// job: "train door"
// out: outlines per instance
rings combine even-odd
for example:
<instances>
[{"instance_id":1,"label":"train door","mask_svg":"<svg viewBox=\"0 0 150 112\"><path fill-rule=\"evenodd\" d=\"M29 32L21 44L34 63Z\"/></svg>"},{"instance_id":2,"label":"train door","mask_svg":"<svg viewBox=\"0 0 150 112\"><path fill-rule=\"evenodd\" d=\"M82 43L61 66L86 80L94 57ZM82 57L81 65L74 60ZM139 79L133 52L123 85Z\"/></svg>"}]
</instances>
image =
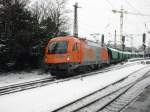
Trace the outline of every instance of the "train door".
<instances>
[{"instance_id":1,"label":"train door","mask_svg":"<svg viewBox=\"0 0 150 112\"><path fill-rule=\"evenodd\" d=\"M100 58L102 63L105 63L109 61L108 54L108 52L106 48L101 48L100 51Z\"/></svg>"},{"instance_id":2,"label":"train door","mask_svg":"<svg viewBox=\"0 0 150 112\"><path fill-rule=\"evenodd\" d=\"M78 61L81 62L81 47L80 43L77 43L77 45L78 51L77 49L78 57Z\"/></svg>"},{"instance_id":3,"label":"train door","mask_svg":"<svg viewBox=\"0 0 150 112\"><path fill-rule=\"evenodd\" d=\"M80 60L80 44L79 43L75 43L73 46L72 52L73 58L74 63L75 62L79 62Z\"/></svg>"}]
</instances>

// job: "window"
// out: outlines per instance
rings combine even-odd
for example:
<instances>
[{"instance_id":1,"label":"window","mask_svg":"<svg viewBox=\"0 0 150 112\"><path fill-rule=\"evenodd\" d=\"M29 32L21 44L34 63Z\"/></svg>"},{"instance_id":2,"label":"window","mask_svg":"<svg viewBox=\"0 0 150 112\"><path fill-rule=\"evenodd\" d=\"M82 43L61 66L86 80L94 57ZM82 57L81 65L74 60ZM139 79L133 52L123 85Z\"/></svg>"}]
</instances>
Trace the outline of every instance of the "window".
<instances>
[{"instance_id":1,"label":"window","mask_svg":"<svg viewBox=\"0 0 150 112\"><path fill-rule=\"evenodd\" d=\"M67 46L68 46L66 41L59 41L61 42L56 41L58 42L53 42L48 44L48 53L51 54L63 54L67 52Z\"/></svg>"}]
</instances>

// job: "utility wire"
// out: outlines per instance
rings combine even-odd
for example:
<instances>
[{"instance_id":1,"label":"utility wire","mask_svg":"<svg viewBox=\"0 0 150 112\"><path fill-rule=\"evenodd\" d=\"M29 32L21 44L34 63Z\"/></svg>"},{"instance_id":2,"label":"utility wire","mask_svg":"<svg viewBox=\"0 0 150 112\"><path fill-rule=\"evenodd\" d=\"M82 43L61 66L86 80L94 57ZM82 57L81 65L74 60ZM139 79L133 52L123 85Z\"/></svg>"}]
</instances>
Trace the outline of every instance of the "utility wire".
<instances>
[{"instance_id":1,"label":"utility wire","mask_svg":"<svg viewBox=\"0 0 150 112\"><path fill-rule=\"evenodd\" d=\"M111 7L112 8L114 9L115 8L113 4L108 0L106 0L107 2Z\"/></svg>"},{"instance_id":2,"label":"utility wire","mask_svg":"<svg viewBox=\"0 0 150 112\"><path fill-rule=\"evenodd\" d=\"M149 16L150 18L150 15L144 14L142 13L129 2L126 0L125 0L127 4L135 10L137 11L137 13L131 12L129 12L130 14L142 16Z\"/></svg>"},{"instance_id":3,"label":"utility wire","mask_svg":"<svg viewBox=\"0 0 150 112\"><path fill-rule=\"evenodd\" d=\"M146 4L149 8L150 7L150 3L149 0L147 1L148 0L143 0Z\"/></svg>"},{"instance_id":4,"label":"utility wire","mask_svg":"<svg viewBox=\"0 0 150 112\"><path fill-rule=\"evenodd\" d=\"M129 14L142 16L146 16L150 17L150 15L143 14L141 13L142 14L132 12L128 12Z\"/></svg>"},{"instance_id":5,"label":"utility wire","mask_svg":"<svg viewBox=\"0 0 150 112\"><path fill-rule=\"evenodd\" d=\"M135 10L140 14L142 13L138 10L136 10L138 9L134 7L131 3L126 0L125 1L126 3Z\"/></svg>"},{"instance_id":6,"label":"utility wire","mask_svg":"<svg viewBox=\"0 0 150 112\"><path fill-rule=\"evenodd\" d=\"M81 2L79 3L84 4L89 0L80 0Z\"/></svg>"},{"instance_id":7,"label":"utility wire","mask_svg":"<svg viewBox=\"0 0 150 112\"><path fill-rule=\"evenodd\" d=\"M126 0L125 0L128 5L130 5L130 7L131 7L138 12L138 14L134 13L132 13L130 14L136 15L140 15L141 16L145 19L146 16L149 16L150 18L150 15L147 15L143 14L136 8L132 5L131 4L131 3ZM149 30L146 23L145 24L144 22L145 28L147 31L148 33L149 31ZM143 16L144 16L145 17L143 17Z\"/></svg>"}]
</instances>

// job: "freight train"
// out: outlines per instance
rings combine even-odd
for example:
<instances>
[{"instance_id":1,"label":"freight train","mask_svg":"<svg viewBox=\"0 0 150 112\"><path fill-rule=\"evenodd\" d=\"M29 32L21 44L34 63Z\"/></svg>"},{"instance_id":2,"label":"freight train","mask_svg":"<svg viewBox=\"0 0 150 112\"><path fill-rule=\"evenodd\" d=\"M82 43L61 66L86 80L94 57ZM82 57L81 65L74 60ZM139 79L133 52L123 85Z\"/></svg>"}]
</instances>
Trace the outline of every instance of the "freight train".
<instances>
[{"instance_id":1,"label":"freight train","mask_svg":"<svg viewBox=\"0 0 150 112\"><path fill-rule=\"evenodd\" d=\"M45 49L44 63L48 66L50 70L52 75L57 75L59 71L60 72L64 72L63 75L67 75L73 72L74 71L84 71L87 69L96 69L104 65L105 64L110 65L108 64L120 62L127 59L135 57L139 57L142 55L136 54L132 54L128 52L122 52L115 49L104 46L96 42L91 41L86 39L80 38L76 38L72 36L65 36L63 37L57 37L50 40L49 41ZM60 73L58 74L61 75Z\"/></svg>"}]
</instances>

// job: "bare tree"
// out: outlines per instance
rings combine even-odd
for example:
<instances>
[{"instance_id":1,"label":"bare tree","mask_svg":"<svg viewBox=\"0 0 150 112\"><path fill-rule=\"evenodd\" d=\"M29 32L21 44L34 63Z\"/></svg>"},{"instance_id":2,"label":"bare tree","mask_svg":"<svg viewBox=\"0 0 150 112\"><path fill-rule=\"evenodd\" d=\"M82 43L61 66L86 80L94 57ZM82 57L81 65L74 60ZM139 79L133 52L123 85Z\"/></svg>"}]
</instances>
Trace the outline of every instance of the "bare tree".
<instances>
[{"instance_id":1,"label":"bare tree","mask_svg":"<svg viewBox=\"0 0 150 112\"><path fill-rule=\"evenodd\" d=\"M68 22L67 24L68 20L68 18L65 14L67 13L67 9L66 11L65 7L67 0L50 0L42 1L43 0L36 2L32 5L32 10L35 15L36 15L39 22L40 23L45 23L49 22L52 24L43 25L43 29L44 28L50 31L47 32L51 32L57 35L61 30L65 31L67 29L68 25L67 26ZM51 29L48 29L49 27ZM52 27L49 26L54 26ZM46 21L48 22L45 22Z\"/></svg>"}]
</instances>

